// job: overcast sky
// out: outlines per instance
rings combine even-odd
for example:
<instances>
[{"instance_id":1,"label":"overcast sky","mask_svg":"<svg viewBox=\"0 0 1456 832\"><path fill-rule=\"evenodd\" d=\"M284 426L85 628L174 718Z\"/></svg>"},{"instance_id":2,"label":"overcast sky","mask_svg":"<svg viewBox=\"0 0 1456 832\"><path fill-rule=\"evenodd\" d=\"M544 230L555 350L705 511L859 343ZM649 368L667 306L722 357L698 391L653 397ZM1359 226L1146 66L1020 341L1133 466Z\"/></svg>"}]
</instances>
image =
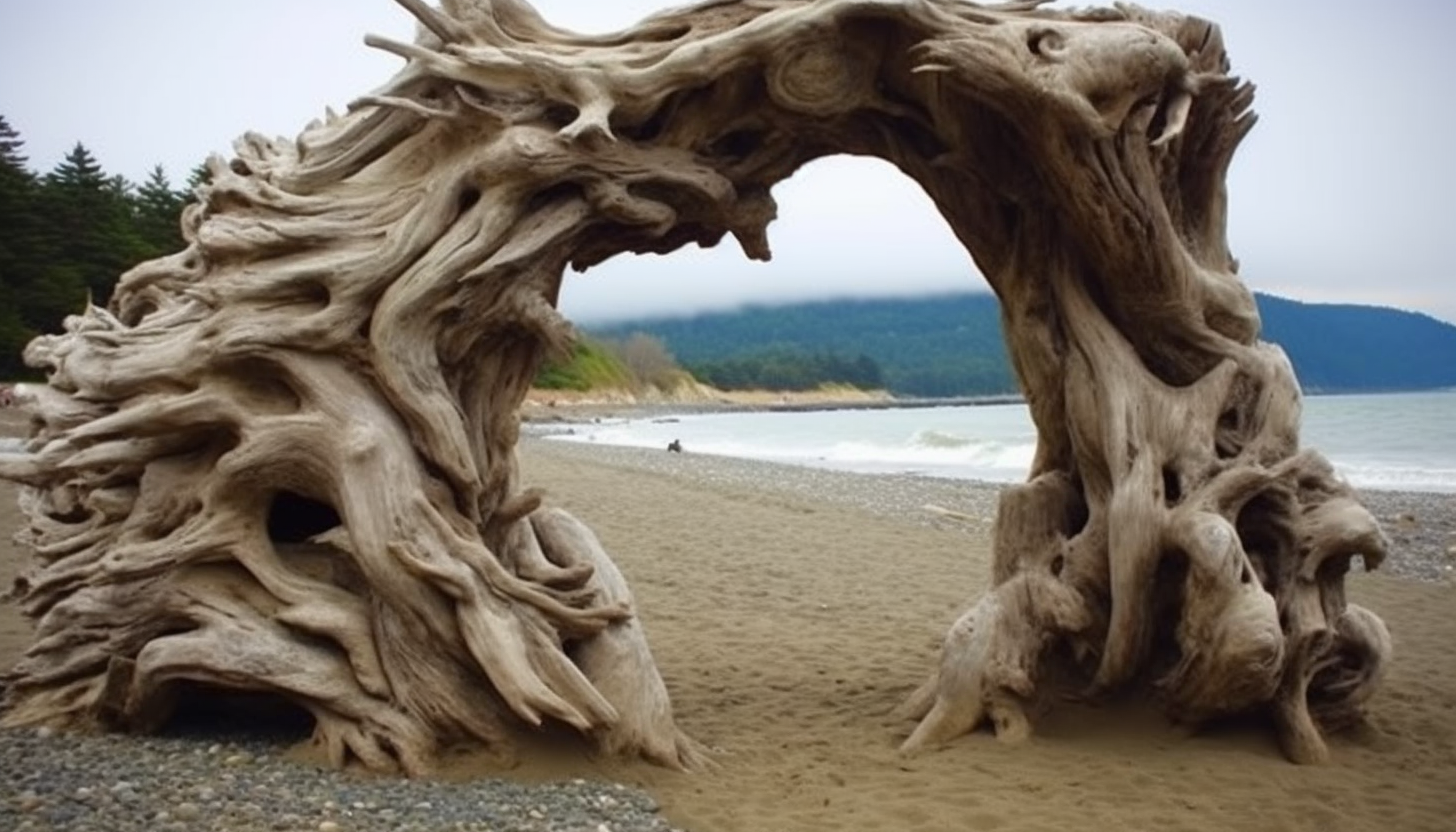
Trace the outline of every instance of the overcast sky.
<instances>
[{"instance_id":1,"label":"overcast sky","mask_svg":"<svg viewBox=\"0 0 1456 832\"><path fill-rule=\"evenodd\" d=\"M1246 281L1256 289L1308 301L1360 302L1414 309L1456 323L1456 287L1451 265L1456 174L1452 112L1456 80L1449 39L1456 26L1456 5L1445 0L1391 0L1380 5L1302 0L1167 0L1152 5L1177 7L1222 22L1236 73L1258 82L1260 123L1241 149L1231 175L1230 238ZM139 181L159 162L178 184L209 152L228 152L232 139L247 130L294 137L309 120L381 84L401 66L397 58L362 45L366 32L410 40L414 20L391 0L0 0L0 111L23 136L32 167L48 172L78 140L88 145L108 171ZM769 265L747 261L730 238L712 252L682 251L666 257L621 257L567 281L562 304L568 315L586 321L828 296L900 295L986 286L917 186L881 161L838 157L811 164L776 190L781 217L769 230L776 258ZM668 4L650 0L538 0L535 4L551 22L589 33L619 29Z\"/></svg>"}]
</instances>

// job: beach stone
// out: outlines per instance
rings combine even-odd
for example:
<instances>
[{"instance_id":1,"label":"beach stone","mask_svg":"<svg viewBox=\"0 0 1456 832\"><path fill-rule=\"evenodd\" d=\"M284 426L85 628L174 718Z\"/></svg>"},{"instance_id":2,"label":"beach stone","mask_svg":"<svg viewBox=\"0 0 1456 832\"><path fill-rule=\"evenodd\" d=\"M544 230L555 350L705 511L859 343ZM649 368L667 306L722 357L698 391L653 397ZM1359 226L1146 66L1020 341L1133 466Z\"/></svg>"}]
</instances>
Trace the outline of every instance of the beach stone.
<instances>
[{"instance_id":1,"label":"beach stone","mask_svg":"<svg viewBox=\"0 0 1456 832\"><path fill-rule=\"evenodd\" d=\"M319 823L318 827L318 832L339 832L342 828L340 824L334 821L326 820Z\"/></svg>"},{"instance_id":2,"label":"beach stone","mask_svg":"<svg viewBox=\"0 0 1456 832\"><path fill-rule=\"evenodd\" d=\"M44 805L44 800L33 791L25 791L17 798L17 805L20 812L28 814L36 811Z\"/></svg>"},{"instance_id":3,"label":"beach stone","mask_svg":"<svg viewBox=\"0 0 1456 832\"><path fill-rule=\"evenodd\" d=\"M188 802L177 805L173 813L173 817L180 821L187 822L195 821L201 818L202 814L201 807L194 803Z\"/></svg>"}]
</instances>

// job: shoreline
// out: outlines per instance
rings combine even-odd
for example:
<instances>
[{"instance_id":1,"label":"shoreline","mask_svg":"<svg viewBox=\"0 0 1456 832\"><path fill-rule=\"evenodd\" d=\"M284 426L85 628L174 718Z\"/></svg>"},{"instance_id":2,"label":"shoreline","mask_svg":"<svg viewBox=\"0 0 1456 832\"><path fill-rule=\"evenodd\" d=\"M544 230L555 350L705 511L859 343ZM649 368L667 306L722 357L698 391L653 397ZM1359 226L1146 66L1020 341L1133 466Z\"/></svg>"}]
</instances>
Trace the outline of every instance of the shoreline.
<instances>
[{"instance_id":1,"label":"shoreline","mask_svg":"<svg viewBox=\"0 0 1456 832\"><path fill-rule=\"evenodd\" d=\"M629 424L634 422L669 423L685 418L714 415L748 415L766 413L831 413L839 411L871 411L990 407L1025 403L1019 396L997 396L931 399L879 399L826 398L816 393L804 398L775 402L752 398L741 401L613 401L586 399L549 403L529 398L520 411L523 435L548 436L561 433L576 433L578 427L611 423ZM1456 484L1444 480L1439 483L1379 482L1354 486L1359 493L1424 494L1456 500ZM863 470L878 474L884 470L867 466ZM1010 485L1014 480L992 480ZM807 460L790 464L814 464ZM968 480L974 477L952 477ZM1330 394L1340 396L1356 394Z\"/></svg>"},{"instance_id":2,"label":"shoreline","mask_svg":"<svg viewBox=\"0 0 1456 832\"><path fill-rule=\"evenodd\" d=\"M680 454L653 448L553 440L549 436L522 434L522 448L580 462L611 465L624 471L674 477L690 485L736 484L746 487L754 485L775 493L822 500L869 513L977 535L990 535L999 493L1014 483L947 477L918 473L867 473L800 464L686 451ZM1390 540L1389 555L1377 572L1423 582L1444 583L1456 580L1456 495L1439 492L1403 491L1359 488L1356 494L1381 524ZM962 516L955 518L925 507L942 507ZM694 464L694 459L708 462L704 467Z\"/></svg>"},{"instance_id":3,"label":"shoreline","mask_svg":"<svg viewBox=\"0 0 1456 832\"><path fill-rule=\"evenodd\" d=\"M842 390L773 392L769 391L721 391L704 388L699 397L676 399L644 399L617 391L607 391L598 395L542 390L532 390L520 410L523 423L549 423L577 424L605 418L631 419L726 413L783 412L828 412L848 410L880 410L988 406L1025 403L1020 394L1005 394L936 398L897 398L885 391L854 391L853 396Z\"/></svg>"}]
</instances>

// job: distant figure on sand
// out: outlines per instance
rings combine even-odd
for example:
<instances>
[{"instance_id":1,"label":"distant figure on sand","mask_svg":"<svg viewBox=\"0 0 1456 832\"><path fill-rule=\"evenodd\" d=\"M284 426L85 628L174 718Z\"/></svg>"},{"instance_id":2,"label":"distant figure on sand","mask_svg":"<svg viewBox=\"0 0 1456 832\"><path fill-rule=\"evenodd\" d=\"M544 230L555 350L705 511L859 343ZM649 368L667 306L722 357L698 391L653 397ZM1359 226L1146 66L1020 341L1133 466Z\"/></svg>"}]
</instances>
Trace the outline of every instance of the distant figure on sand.
<instances>
[{"instance_id":1,"label":"distant figure on sand","mask_svg":"<svg viewBox=\"0 0 1456 832\"><path fill-rule=\"evenodd\" d=\"M12 407L15 403L15 397L13 389L10 385L0 385L0 408Z\"/></svg>"},{"instance_id":2,"label":"distant figure on sand","mask_svg":"<svg viewBox=\"0 0 1456 832\"><path fill-rule=\"evenodd\" d=\"M682 453L682 446L679 440L675 439L667 445L667 449L669 452Z\"/></svg>"}]
</instances>

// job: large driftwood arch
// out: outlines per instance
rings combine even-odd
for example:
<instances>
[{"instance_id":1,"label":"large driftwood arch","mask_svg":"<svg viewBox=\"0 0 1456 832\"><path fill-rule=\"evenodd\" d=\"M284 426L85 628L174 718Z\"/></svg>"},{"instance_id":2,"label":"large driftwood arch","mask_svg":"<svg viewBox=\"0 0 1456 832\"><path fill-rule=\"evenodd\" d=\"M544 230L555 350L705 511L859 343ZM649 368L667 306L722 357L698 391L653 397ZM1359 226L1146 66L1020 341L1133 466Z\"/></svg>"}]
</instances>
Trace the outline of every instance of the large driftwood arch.
<instances>
[{"instance_id":1,"label":"large driftwood arch","mask_svg":"<svg viewBox=\"0 0 1456 832\"><path fill-rule=\"evenodd\" d=\"M518 407L542 358L572 337L554 307L565 266L582 269L622 252L665 252L734 235L750 258L767 259L772 187L810 159L835 152L889 159L927 191L1000 296L1012 356L1041 438L1029 480L1003 497L996 529L994 587L950 631L940 669L906 706L919 723L905 748L941 742L989 720L1002 737L1026 734L1026 705L1049 686L1048 660L1100 692L1151 682L1180 720L1272 708L1291 758L1310 761L1325 752L1319 729L1354 719L1379 679L1391 645L1379 618L1344 601L1343 577L1355 554L1374 567L1384 554L1380 529L1317 453L1299 449L1299 387L1282 352L1257 340L1259 319L1225 243L1225 169L1251 125L1252 89L1231 79L1218 29L1202 20L1138 9L1050 12L1032 0L985 8L951 0L721 0L659 15L620 35L584 37L549 26L520 0L397 0L423 24L415 45L370 39L408 62L389 84L291 142L247 135L185 218L188 249L125 274L109 309L90 309L26 351L50 384L22 390L36 421L27 453L0 456L0 475L23 483L36 562L16 588L38 639L6 681L7 722L148 727L167 717L178 680L281 693L309 709L334 756L421 771L441 743L470 737L503 747L510 719L558 719L596 736L610 749L691 766L699 753L678 731L622 578L588 530L517 483ZM323 532L305 544L275 528L292 507Z\"/></svg>"}]
</instances>

